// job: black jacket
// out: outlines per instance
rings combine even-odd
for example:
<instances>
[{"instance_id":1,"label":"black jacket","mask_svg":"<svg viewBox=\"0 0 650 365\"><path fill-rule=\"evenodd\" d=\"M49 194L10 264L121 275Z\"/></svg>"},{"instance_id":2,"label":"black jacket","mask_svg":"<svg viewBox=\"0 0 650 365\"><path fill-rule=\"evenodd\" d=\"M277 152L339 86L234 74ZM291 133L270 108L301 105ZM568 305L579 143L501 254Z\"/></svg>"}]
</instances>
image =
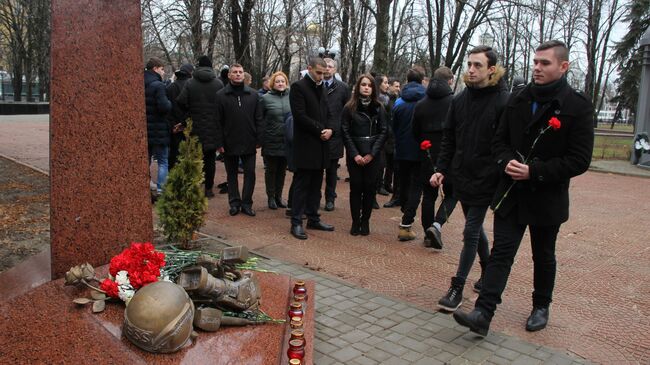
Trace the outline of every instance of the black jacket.
<instances>
[{"instance_id":1,"label":"black jacket","mask_svg":"<svg viewBox=\"0 0 650 365\"><path fill-rule=\"evenodd\" d=\"M262 137L264 129L262 104L259 99L257 91L245 85L234 86L230 83L217 93L217 119L219 126L216 144L218 148L223 147L226 155L233 156L252 154L256 154L256 147L262 145Z\"/></svg>"},{"instance_id":2,"label":"black jacket","mask_svg":"<svg viewBox=\"0 0 650 365\"><path fill-rule=\"evenodd\" d=\"M345 145L347 158L352 161L357 155L364 156L371 153L373 159L377 159L384 146L388 133L388 128L383 104L377 104L371 103L367 108L358 102L356 111L352 112L348 107L344 108L342 115L342 139Z\"/></svg>"},{"instance_id":3,"label":"black jacket","mask_svg":"<svg viewBox=\"0 0 650 365\"><path fill-rule=\"evenodd\" d=\"M223 84L217 78L212 68L208 67L197 67L194 72L192 79L188 81L177 99L177 103L182 109L187 111L193 122L192 135L197 135L204 150L215 150L217 146L218 126L216 118L217 108L217 92L223 88Z\"/></svg>"},{"instance_id":4,"label":"black jacket","mask_svg":"<svg viewBox=\"0 0 650 365\"><path fill-rule=\"evenodd\" d=\"M584 173L590 165L594 140L593 121L593 105L586 97L565 84L551 101L541 106L533 117L531 107L533 100L530 92L531 84L524 89L511 97L507 104L494 139L493 152L501 173L498 187L492 205L494 209L513 181L504 171L509 160L518 159L517 151L525 157L530 154L529 163L530 180L519 181L515 184L495 214L505 216L515 208L519 224L542 225L558 225L566 221L569 215L569 184L570 178ZM541 129L546 128L551 117L556 117L562 123L558 130L549 129L542 134L531 154L530 150Z\"/></svg>"},{"instance_id":5,"label":"black jacket","mask_svg":"<svg viewBox=\"0 0 650 365\"><path fill-rule=\"evenodd\" d=\"M170 128L179 123L185 124L186 119L189 117L189 113L178 105L177 100L178 97L181 93L185 85L191 76L184 72L178 71L175 73L176 77L175 81L166 88L166 94L172 105L171 112L167 116L168 123Z\"/></svg>"},{"instance_id":6,"label":"black jacket","mask_svg":"<svg viewBox=\"0 0 650 365\"><path fill-rule=\"evenodd\" d=\"M502 78L504 71L502 67L497 67L497 71L492 77L488 86L481 88L474 88L469 86L453 98L443 132L443 138L436 168L440 172L444 175L451 175L454 186L454 195L464 204L476 206L489 205L494 194L499 177L499 172L492 155L491 146L498 122L509 95Z\"/></svg>"},{"instance_id":7,"label":"black jacket","mask_svg":"<svg viewBox=\"0 0 650 365\"><path fill-rule=\"evenodd\" d=\"M332 84L327 90L327 98L329 106L333 116L333 121L334 123L331 128L333 129L334 133L332 137L329 141L330 159L337 159L343 157L343 142L341 134L341 119L344 106L349 101L351 93L347 84L334 78L333 79Z\"/></svg>"},{"instance_id":8,"label":"black jacket","mask_svg":"<svg viewBox=\"0 0 650 365\"><path fill-rule=\"evenodd\" d=\"M429 151L430 158L425 151L420 151L421 159L432 169L437 159L442 140L443 130L443 125L446 120L448 111L453 97L453 92L446 81L433 78L430 82L426 91L426 97L418 102L415 107L412 124L413 134L416 142L420 144L425 140L430 141L432 145Z\"/></svg>"},{"instance_id":9,"label":"black jacket","mask_svg":"<svg viewBox=\"0 0 650 365\"><path fill-rule=\"evenodd\" d=\"M171 109L172 105L166 95L165 85L160 75L151 70L146 70L144 73L145 99L146 107L147 131L148 145L169 145L170 141L170 130L166 119L166 115Z\"/></svg>"},{"instance_id":10,"label":"black jacket","mask_svg":"<svg viewBox=\"0 0 650 365\"><path fill-rule=\"evenodd\" d=\"M285 123L285 118L287 114L291 112L289 100L289 89L282 92L274 90L269 91L261 97L264 117L264 131L262 153L265 156L286 156L285 135L286 128Z\"/></svg>"},{"instance_id":11,"label":"black jacket","mask_svg":"<svg viewBox=\"0 0 650 365\"><path fill-rule=\"evenodd\" d=\"M328 106L326 89L323 84L317 85L307 73L304 78L292 84L290 95L290 103L293 119L293 152L295 169L323 169L330 165L329 146L327 142L320 139L322 129L331 129L335 124L333 116Z\"/></svg>"}]
</instances>

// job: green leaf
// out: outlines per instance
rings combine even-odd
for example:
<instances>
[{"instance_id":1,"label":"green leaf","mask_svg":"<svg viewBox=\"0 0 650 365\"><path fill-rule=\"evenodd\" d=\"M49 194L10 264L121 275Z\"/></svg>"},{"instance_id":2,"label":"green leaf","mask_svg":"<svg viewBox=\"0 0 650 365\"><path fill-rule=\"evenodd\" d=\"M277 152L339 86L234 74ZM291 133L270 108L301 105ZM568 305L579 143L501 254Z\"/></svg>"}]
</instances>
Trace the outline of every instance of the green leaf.
<instances>
[{"instance_id":1,"label":"green leaf","mask_svg":"<svg viewBox=\"0 0 650 365\"><path fill-rule=\"evenodd\" d=\"M98 300L93 303L92 309L93 313L99 313L105 310L105 301L103 300Z\"/></svg>"}]
</instances>

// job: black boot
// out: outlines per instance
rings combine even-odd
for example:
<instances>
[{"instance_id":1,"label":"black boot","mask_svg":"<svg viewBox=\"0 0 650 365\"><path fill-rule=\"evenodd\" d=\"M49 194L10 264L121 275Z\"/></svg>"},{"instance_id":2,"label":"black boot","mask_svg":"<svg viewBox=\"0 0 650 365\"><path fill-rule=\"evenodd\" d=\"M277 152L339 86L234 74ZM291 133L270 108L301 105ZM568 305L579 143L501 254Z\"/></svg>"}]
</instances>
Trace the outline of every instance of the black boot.
<instances>
[{"instance_id":1,"label":"black boot","mask_svg":"<svg viewBox=\"0 0 650 365\"><path fill-rule=\"evenodd\" d=\"M361 223L357 220L353 220L352 225L350 230L350 234L354 236L355 236L359 235L360 231Z\"/></svg>"},{"instance_id":2,"label":"black boot","mask_svg":"<svg viewBox=\"0 0 650 365\"><path fill-rule=\"evenodd\" d=\"M369 220L365 219L361 221L361 223L359 233L364 236L365 236L369 235L370 231L369 226Z\"/></svg>"},{"instance_id":3,"label":"black boot","mask_svg":"<svg viewBox=\"0 0 650 365\"><path fill-rule=\"evenodd\" d=\"M455 311L459 308L462 303L464 281L463 281L456 277L453 277L450 288L448 290L447 294L440 299L438 303L438 307L447 311L451 312Z\"/></svg>"},{"instance_id":4,"label":"black boot","mask_svg":"<svg viewBox=\"0 0 650 365\"><path fill-rule=\"evenodd\" d=\"M484 314L476 309L468 313L460 311L455 311L453 316L457 323L462 326L467 327L473 332L477 334L482 336L486 336L488 332L490 324L490 320L486 318Z\"/></svg>"},{"instance_id":5,"label":"black boot","mask_svg":"<svg viewBox=\"0 0 650 365\"><path fill-rule=\"evenodd\" d=\"M549 319L549 307L539 306L535 306L531 312L531 313L527 320L526 326L526 330L531 332L538 331L546 327Z\"/></svg>"}]
</instances>

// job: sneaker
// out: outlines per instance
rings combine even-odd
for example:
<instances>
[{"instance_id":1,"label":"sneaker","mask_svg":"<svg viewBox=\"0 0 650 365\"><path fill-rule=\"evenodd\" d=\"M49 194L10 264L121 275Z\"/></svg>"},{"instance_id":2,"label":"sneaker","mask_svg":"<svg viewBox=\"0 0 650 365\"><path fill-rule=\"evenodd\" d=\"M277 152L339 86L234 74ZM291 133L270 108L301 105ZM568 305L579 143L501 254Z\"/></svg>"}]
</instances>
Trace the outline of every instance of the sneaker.
<instances>
[{"instance_id":1,"label":"sneaker","mask_svg":"<svg viewBox=\"0 0 650 365\"><path fill-rule=\"evenodd\" d=\"M452 285L449 289L446 295L440 299L437 306L442 309L452 312L456 311L460 307L462 303L463 287L458 285Z\"/></svg>"},{"instance_id":2,"label":"sneaker","mask_svg":"<svg viewBox=\"0 0 650 365\"><path fill-rule=\"evenodd\" d=\"M332 201L327 201L324 209L327 211L333 211L335 208L334 202Z\"/></svg>"},{"instance_id":3,"label":"sneaker","mask_svg":"<svg viewBox=\"0 0 650 365\"><path fill-rule=\"evenodd\" d=\"M440 230L434 224L425 231L426 236L430 240L432 245L430 247L437 249L442 249L443 247Z\"/></svg>"},{"instance_id":4,"label":"sneaker","mask_svg":"<svg viewBox=\"0 0 650 365\"><path fill-rule=\"evenodd\" d=\"M400 225L399 229L398 240L401 241L408 241L413 240L416 238L416 234L411 230L411 226L404 226Z\"/></svg>"},{"instance_id":5,"label":"sneaker","mask_svg":"<svg viewBox=\"0 0 650 365\"><path fill-rule=\"evenodd\" d=\"M482 278L478 278L480 279L474 283L473 287L473 291L477 293L481 293L480 292L482 288Z\"/></svg>"}]
</instances>

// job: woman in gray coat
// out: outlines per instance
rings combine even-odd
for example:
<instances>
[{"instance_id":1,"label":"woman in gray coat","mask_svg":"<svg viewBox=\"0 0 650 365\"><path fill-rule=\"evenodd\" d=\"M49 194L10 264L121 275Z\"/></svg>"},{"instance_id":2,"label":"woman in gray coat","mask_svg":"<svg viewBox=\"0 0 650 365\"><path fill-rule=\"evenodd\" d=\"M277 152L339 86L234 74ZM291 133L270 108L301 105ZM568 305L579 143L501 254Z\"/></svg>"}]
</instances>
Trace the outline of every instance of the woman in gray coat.
<instances>
[{"instance_id":1,"label":"woman in gray coat","mask_svg":"<svg viewBox=\"0 0 650 365\"><path fill-rule=\"evenodd\" d=\"M262 101L265 125L264 129L262 149L262 153L266 167L265 174L265 182L269 209L286 208L286 204L282 199L282 193L286 172L287 164L285 146L285 115L291 112L289 100L288 79L284 73L280 71L271 75L269 83L272 89L261 97Z\"/></svg>"}]
</instances>

